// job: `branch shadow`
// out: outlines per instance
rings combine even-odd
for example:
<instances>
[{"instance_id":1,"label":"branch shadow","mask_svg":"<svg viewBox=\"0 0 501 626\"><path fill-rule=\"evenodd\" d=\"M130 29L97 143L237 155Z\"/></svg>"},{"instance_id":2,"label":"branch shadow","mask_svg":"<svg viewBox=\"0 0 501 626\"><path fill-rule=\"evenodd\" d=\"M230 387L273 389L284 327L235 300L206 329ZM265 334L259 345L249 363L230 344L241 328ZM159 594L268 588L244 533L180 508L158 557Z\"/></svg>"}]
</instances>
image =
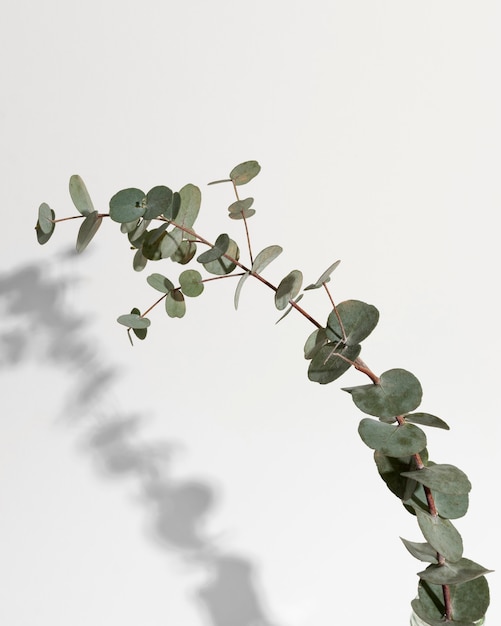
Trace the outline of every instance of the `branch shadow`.
<instances>
[{"instance_id":1,"label":"branch shadow","mask_svg":"<svg viewBox=\"0 0 501 626\"><path fill-rule=\"evenodd\" d=\"M75 381L66 398L62 414L67 418L77 415L83 419L85 433L83 446L101 474L111 478L134 479L139 487L139 500L145 508L150 531L150 539L164 551L175 555L190 567L200 569L206 574L206 581L193 591L191 600L198 605L202 622L211 626L277 626L270 620L257 578L255 565L246 557L226 551L204 529L217 500L216 488L204 479L181 479L173 477L172 466L181 444L170 442L141 443L140 430L145 417L141 412L136 414L103 413L100 403L112 386L120 383L120 369L88 346L93 344L89 324L65 304L67 285L64 278L52 275L49 260L42 271L36 264L27 264L11 272L0 274L0 304L6 322L0 331L0 370L20 366L31 359L71 372ZM64 262L71 265L73 254L66 254Z\"/></svg>"}]
</instances>

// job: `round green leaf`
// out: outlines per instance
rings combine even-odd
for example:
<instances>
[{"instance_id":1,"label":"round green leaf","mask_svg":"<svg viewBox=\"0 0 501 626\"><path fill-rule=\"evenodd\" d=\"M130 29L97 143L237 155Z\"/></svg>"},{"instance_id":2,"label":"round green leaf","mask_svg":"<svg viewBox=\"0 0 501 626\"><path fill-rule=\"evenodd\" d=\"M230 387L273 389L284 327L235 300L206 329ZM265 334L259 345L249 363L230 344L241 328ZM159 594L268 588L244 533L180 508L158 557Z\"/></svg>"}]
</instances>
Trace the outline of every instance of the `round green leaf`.
<instances>
[{"instance_id":1,"label":"round green leaf","mask_svg":"<svg viewBox=\"0 0 501 626\"><path fill-rule=\"evenodd\" d=\"M305 344L304 349L304 355L305 359L310 360L314 357L317 351L324 345L328 342L327 336L324 328L316 328L309 336Z\"/></svg>"},{"instance_id":2,"label":"round green leaf","mask_svg":"<svg viewBox=\"0 0 501 626\"><path fill-rule=\"evenodd\" d=\"M141 271L146 267L148 259L143 255L141 250L139 249L138 249L135 254L133 260L133 269L136 271Z\"/></svg>"},{"instance_id":3,"label":"round green leaf","mask_svg":"<svg viewBox=\"0 0 501 626\"><path fill-rule=\"evenodd\" d=\"M145 195L143 191L135 188L129 188L120 191L112 197L109 204L110 208L110 216L112 220L121 223L127 223L136 220L144 215L146 210L144 205Z\"/></svg>"},{"instance_id":4,"label":"round green leaf","mask_svg":"<svg viewBox=\"0 0 501 626\"><path fill-rule=\"evenodd\" d=\"M175 218L176 224L191 229L197 219L201 205L201 193L199 188L192 184L188 184L179 191L179 209Z\"/></svg>"},{"instance_id":5,"label":"round green leaf","mask_svg":"<svg viewBox=\"0 0 501 626\"><path fill-rule=\"evenodd\" d=\"M82 215L87 216L94 212L95 210L89 194L85 185L82 179L79 175L71 175L69 182L69 193L76 208Z\"/></svg>"},{"instance_id":6,"label":"round green leaf","mask_svg":"<svg viewBox=\"0 0 501 626\"><path fill-rule=\"evenodd\" d=\"M229 213L229 217L234 220L238 220L247 219L253 216L256 212L254 209L246 209L241 212L237 213Z\"/></svg>"},{"instance_id":7,"label":"round green leaf","mask_svg":"<svg viewBox=\"0 0 501 626\"><path fill-rule=\"evenodd\" d=\"M164 257L161 250L162 242L166 235L166 230L169 224L165 223L159 227L150 231L146 232L141 241L141 247L142 253L148 260L158 260Z\"/></svg>"},{"instance_id":8,"label":"round green leaf","mask_svg":"<svg viewBox=\"0 0 501 626\"><path fill-rule=\"evenodd\" d=\"M416 426L411 424L391 425L369 418L365 418L360 421L358 431L360 436L366 445L371 449L378 450L387 456L396 457L410 456L419 452L426 447L426 437L424 432Z\"/></svg>"},{"instance_id":9,"label":"round green leaf","mask_svg":"<svg viewBox=\"0 0 501 626\"><path fill-rule=\"evenodd\" d=\"M490 598L488 585L486 577L482 576L468 582L456 585L451 585L450 590L452 609L454 620L450 626L461 626L465 623L469 626L474 622L484 617L489 606ZM418 589L418 598L411 603L415 613L425 621L434 620L429 622L433 625L444 626L443 615L445 610L442 587L425 581L420 581Z\"/></svg>"},{"instance_id":10,"label":"round green leaf","mask_svg":"<svg viewBox=\"0 0 501 626\"><path fill-rule=\"evenodd\" d=\"M419 506L414 507L420 529L428 543L440 554L444 556L446 560L454 562L459 560L462 556L463 552L463 544L461 536L457 530L449 520L444 519L437 515L435 516L423 510Z\"/></svg>"},{"instance_id":11,"label":"round green leaf","mask_svg":"<svg viewBox=\"0 0 501 626\"><path fill-rule=\"evenodd\" d=\"M161 274L157 273L153 273L147 277L147 281L150 286L162 293L167 293L175 288L173 283L167 278Z\"/></svg>"},{"instance_id":12,"label":"round green leaf","mask_svg":"<svg viewBox=\"0 0 501 626\"><path fill-rule=\"evenodd\" d=\"M171 261L184 265L190 262L195 255L197 250L197 246L194 242L186 240L182 240L179 244L174 252L170 255Z\"/></svg>"},{"instance_id":13,"label":"round green leaf","mask_svg":"<svg viewBox=\"0 0 501 626\"><path fill-rule=\"evenodd\" d=\"M230 273L235 269L236 265L234 262L224 256L222 256L214 260L203 263L205 269L210 273L217 275L226 275ZM232 259L238 260L240 252L236 243L232 240L230 240L229 246L225 254L229 256Z\"/></svg>"},{"instance_id":14,"label":"round green leaf","mask_svg":"<svg viewBox=\"0 0 501 626\"><path fill-rule=\"evenodd\" d=\"M196 297L200 295L204 290L204 285L202 281L202 275L196 270L190 269L186 270L180 274L179 279L180 286L183 294L189 297Z\"/></svg>"},{"instance_id":15,"label":"round green leaf","mask_svg":"<svg viewBox=\"0 0 501 626\"><path fill-rule=\"evenodd\" d=\"M138 329L143 329L149 327L151 322L148 318L142 317L136 313L122 315L117 318L117 322L129 328Z\"/></svg>"},{"instance_id":16,"label":"round green leaf","mask_svg":"<svg viewBox=\"0 0 501 626\"><path fill-rule=\"evenodd\" d=\"M239 213L249 210L252 205L254 201L254 198L250 197L245 199L239 200L233 203L227 208L230 213Z\"/></svg>"},{"instance_id":17,"label":"round green leaf","mask_svg":"<svg viewBox=\"0 0 501 626\"><path fill-rule=\"evenodd\" d=\"M468 494L447 494L437 491L433 493L436 508L440 516L449 519L457 519L462 517L467 513L469 505L469 498Z\"/></svg>"},{"instance_id":18,"label":"round green leaf","mask_svg":"<svg viewBox=\"0 0 501 626\"><path fill-rule=\"evenodd\" d=\"M136 337L138 337L138 339L143 340L146 338L148 329L146 328L140 329L134 328L132 329Z\"/></svg>"},{"instance_id":19,"label":"round green leaf","mask_svg":"<svg viewBox=\"0 0 501 626\"><path fill-rule=\"evenodd\" d=\"M300 270L293 270L281 281L275 294L275 305L278 310L282 310L286 308L290 301L294 299L298 294L301 288L303 276Z\"/></svg>"},{"instance_id":20,"label":"round green leaf","mask_svg":"<svg viewBox=\"0 0 501 626\"><path fill-rule=\"evenodd\" d=\"M38 212L38 220L35 228L38 242L42 245L48 242L55 229L55 213L46 203L42 203L39 207Z\"/></svg>"},{"instance_id":21,"label":"round green leaf","mask_svg":"<svg viewBox=\"0 0 501 626\"><path fill-rule=\"evenodd\" d=\"M166 232L161 241L159 247L160 254L161 258L167 258L171 257L176 254L183 240L183 232L179 228L175 228L171 230Z\"/></svg>"},{"instance_id":22,"label":"round green leaf","mask_svg":"<svg viewBox=\"0 0 501 626\"><path fill-rule=\"evenodd\" d=\"M172 201L173 193L167 186L156 186L149 191L146 197L146 209L144 215L144 219L153 219L163 214L170 209Z\"/></svg>"},{"instance_id":23,"label":"round green leaf","mask_svg":"<svg viewBox=\"0 0 501 626\"><path fill-rule=\"evenodd\" d=\"M398 458L386 456L377 449L374 454L374 458L379 474L386 484L390 491L400 499L405 501L411 498L416 490L418 483L402 476L402 472L404 472L415 466L415 462L413 457Z\"/></svg>"},{"instance_id":24,"label":"round green leaf","mask_svg":"<svg viewBox=\"0 0 501 626\"><path fill-rule=\"evenodd\" d=\"M435 491L438 491L447 494L457 495L466 494L471 490L471 484L465 473L454 465L446 464L434 464L415 471L405 473L406 476L415 480Z\"/></svg>"},{"instance_id":25,"label":"round green leaf","mask_svg":"<svg viewBox=\"0 0 501 626\"><path fill-rule=\"evenodd\" d=\"M359 356L361 346L350 346L328 343L318 349L310 363L308 370L308 377L311 381L323 384L327 384L335 380L348 370L351 365L350 361L353 362Z\"/></svg>"},{"instance_id":26,"label":"round green leaf","mask_svg":"<svg viewBox=\"0 0 501 626\"><path fill-rule=\"evenodd\" d=\"M280 246L276 245L271 245L259 252L256 256L252 265L252 272L256 274L260 273L264 268L268 266L271 262L281 254L283 250Z\"/></svg>"},{"instance_id":27,"label":"round green leaf","mask_svg":"<svg viewBox=\"0 0 501 626\"><path fill-rule=\"evenodd\" d=\"M259 173L261 168L257 161L248 161L238 165L231 171L229 176L233 183L238 186L248 183L251 180Z\"/></svg>"},{"instance_id":28,"label":"round green leaf","mask_svg":"<svg viewBox=\"0 0 501 626\"><path fill-rule=\"evenodd\" d=\"M102 218L96 210L86 216L81 225L77 236L76 249L77 253L81 253L88 245L97 232L102 222Z\"/></svg>"},{"instance_id":29,"label":"round green leaf","mask_svg":"<svg viewBox=\"0 0 501 626\"><path fill-rule=\"evenodd\" d=\"M339 323L338 316L340 317L346 336L345 340L348 345L352 345L360 343L373 331L377 324L379 319L379 311L373 306L357 300L349 300L340 303L337 307L337 315L334 309L329 315L326 329L327 335L331 341L336 341L343 338L343 333Z\"/></svg>"},{"instance_id":30,"label":"round green leaf","mask_svg":"<svg viewBox=\"0 0 501 626\"><path fill-rule=\"evenodd\" d=\"M176 288L176 290L171 291L166 295L165 304L166 311L169 317L174 318L182 318L185 314L186 310L186 306L185 302L184 297L180 290Z\"/></svg>"},{"instance_id":31,"label":"round green leaf","mask_svg":"<svg viewBox=\"0 0 501 626\"><path fill-rule=\"evenodd\" d=\"M197 259L198 262L203 264L211 262L218 259L224 255L227 251L229 247L230 243L230 237L224 233L218 236L213 247L206 251L201 254Z\"/></svg>"},{"instance_id":32,"label":"round green leaf","mask_svg":"<svg viewBox=\"0 0 501 626\"><path fill-rule=\"evenodd\" d=\"M408 371L401 369L392 369L382 374L379 383L347 388L343 390L350 393L356 406L362 411L370 415L382 418L386 418L403 415L413 410L420 404L422 395L422 388L417 378Z\"/></svg>"}]
</instances>

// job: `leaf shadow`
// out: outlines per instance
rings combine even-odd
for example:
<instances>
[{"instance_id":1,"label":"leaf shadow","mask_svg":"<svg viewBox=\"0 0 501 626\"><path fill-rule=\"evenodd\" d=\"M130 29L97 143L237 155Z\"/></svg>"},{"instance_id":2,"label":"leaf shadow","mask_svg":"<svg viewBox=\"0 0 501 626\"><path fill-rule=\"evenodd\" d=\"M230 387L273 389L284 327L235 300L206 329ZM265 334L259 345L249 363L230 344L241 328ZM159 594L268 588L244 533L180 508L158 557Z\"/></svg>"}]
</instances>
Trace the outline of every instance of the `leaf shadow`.
<instances>
[{"instance_id":1,"label":"leaf shadow","mask_svg":"<svg viewBox=\"0 0 501 626\"><path fill-rule=\"evenodd\" d=\"M227 551L218 544L218 539L207 534L206 523L218 499L216 487L203 478L174 478L171 468L181 444L170 442L142 443L140 435L145 416L142 412L136 414L104 413L99 403L112 386L120 383L120 368L89 347L93 345L90 326L83 316L78 316L65 302L67 280L50 272L50 259L43 270L34 263L19 267L13 271L0 273L0 303L4 316L4 324L0 333L0 370L18 367L31 360L70 372L72 380L62 413L67 421L78 415L85 431L83 447L88 453L100 474L110 478L134 480L139 487L139 501L146 510L150 539L166 553L174 553L182 562L207 574L206 582L193 591L191 600L199 607L201 620L209 626L277 626L269 617L254 565L249 558ZM72 264L72 255L66 254L65 263Z\"/></svg>"}]
</instances>

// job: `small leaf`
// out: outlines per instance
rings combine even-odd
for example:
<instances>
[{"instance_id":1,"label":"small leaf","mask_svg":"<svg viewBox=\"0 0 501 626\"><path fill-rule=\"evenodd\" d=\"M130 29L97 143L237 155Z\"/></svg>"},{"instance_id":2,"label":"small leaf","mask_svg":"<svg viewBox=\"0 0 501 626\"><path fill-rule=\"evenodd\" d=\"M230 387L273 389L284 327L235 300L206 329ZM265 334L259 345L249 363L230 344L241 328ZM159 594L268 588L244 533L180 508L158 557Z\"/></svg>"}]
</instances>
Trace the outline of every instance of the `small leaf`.
<instances>
[{"instance_id":1,"label":"small leaf","mask_svg":"<svg viewBox=\"0 0 501 626\"><path fill-rule=\"evenodd\" d=\"M182 240L179 244L174 252L170 255L171 261L184 265L190 262L195 255L197 250L196 244L191 241L187 240Z\"/></svg>"},{"instance_id":2,"label":"small leaf","mask_svg":"<svg viewBox=\"0 0 501 626\"><path fill-rule=\"evenodd\" d=\"M252 265L252 273L259 274L266 267L276 258L281 254L283 250L280 246L276 245L271 245L259 252L256 256Z\"/></svg>"},{"instance_id":3,"label":"small leaf","mask_svg":"<svg viewBox=\"0 0 501 626\"><path fill-rule=\"evenodd\" d=\"M161 258L170 258L177 253L183 241L183 231L176 227L166 232L161 241L159 246L159 250Z\"/></svg>"},{"instance_id":4,"label":"small leaf","mask_svg":"<svg viewBox=\"0 0 501 626\"><path fill-rule=\"evenodd\" d=\"M191 270L186 270L180 274L179 279L180 286L183 294L189 297L196 297L200 295L204 290L204 285L202 281L202 277L200 273L196 270L190 269Z\"/></svg>"},{"instance_id":5,"label":"small leaf","mask_svg":"<svg viewBox=\"0 0 501 626\"><path fill-rule=\"evenodd\" d=\"M254 201L254 198L250 197L245 199L239 200L233 203L227 208L230 213L240 213L243 211L245 211L251 207Z\"/></svg>"},{"instance_id":6,"label":"small leaf","mask_svg":"<svg viewBox=\"0 0 501 626\"><path fill-rule=\"evenodd\" d=\"M409 552L417 559L424 562L428 562L434 564L438 563L436 550L429 544L427 542L421 543L412 542L401 537L400 538Z\"/></svg>"},{"instance_id":7,"label":"small leaf","mask_svg":"<svg viewBox=\"0 0 501 626\"><path fill-rule=\"evenodd\" d=\"M143 255L141 250L139 249L138 249L135 254L133 260L133 269L136 271L141 271L146 267L148 259Z\"/></svg>"},{"instance_id":8,"label":"small leaf","mask_svg":"<svg viewBox=\"0 0 501 626\"><path fill-rule=\"evenodd\" d=\"M454 585L464 583L473 580L493 571L489 570L478 564L466 558L462 558L458 561L453 563L446 561L443 565L433 564L429 566L423 571L419 572L418 575L422 580L438 585Z\"/></svg>"},{"instance_id":9,"label":"small leaf","mask_svg":"<svg viewBox=\"0 0 501 626\"><path fill-rule=\"evenodd\" d=\"M362 342L373 331L377 324L379 319L379 313L375 306L356 300L349 300L340 303L329 315L326 329L327 335L331 341L336 341L342 339L349 345L354 345ZM338 316L341 320L346 338L344 339L342 330L339 323Z\"/></svg>"},{"instance_id":10,"label":"small leaf","mask_svg":"<svg viewBox=\"0 0 501 626\"><path fill-rule=\"evenodd\" d=\"M175 220L176 224L185 228L191 229L197 219L201 205L201 193L199 188L192 184L186 184L179 192L180 205Z\"/></svg>"},{"instance_id":11,"label":"small leaf","mask_svg":"<svg viewBox=\"0 0 501 626\"><path fill-rule=\"evenodd\" d=\"M97 211L94 211L86 216L81 225L77 236L76 249L77 253L81 253L86 248L97 232L102 222L102 218Z\"/></svg>"},{"instance_id":12,"label":"small leaf","mask_svg":"<svg viewBox=\"0 0 501 626\"><path fill-rule=\"evenodd\" d=\"M446 494L435 490L434 495L434 499L436 508L440 516L449 519L457 519L462 517L467 513L469 505L469 498L468 494Z\"/></svg>"},{"instance_id":13,"label":"small leaf","mask_svg":"<svg viewBox=\"0 0 501 626\"><path fill-rule=\"evenodd\" d=\"M166 211L168 211L170 206L171 206L173 194L169 188L165 186L156 186L150 190L146 196L146 209L144 215L144 219L153 219L161 215Z\"/></svg>"},{"instance_id":14,"label":"small leaf","mask_svg":"<svg viewBox=\"0 0 501 626\"><path fill-rule=\"evenodd\" d=\"M281 321L293 310L294 306L291 304L287 309L283 315L279 318L275 324L277 324ZM304 294L300 294L298 297L293 300L294 304L296 304L303 298Z\"/></svg>"},{"instance_id":15,"label":"small leaf","mask_svg":"<svg viewBox=\"0 0 501 626\"><path fill-rule=\"evenodd\" d=\"M55 224L53 220L55 220L55 213L46 203L42 203L39 207L38 212L38 220L35 228L37 239L40 245L47 243L51 237L55 229Z\"/></svg>"},{"instance_id":16,"label":"small leaf","mask_svg":"<svg viewBox=\"0 0 501 626\"><path fill-rule=\"evenodd\" d=\"M142 254L149 260L153 260L155 261L164 258L161 250L162 242L166 235L166 230L169 224L165 223L159 227L145 233L141 241L141 246ZM135 242L137 246L137 239Z\"/></svg>"},{"instance_id":17,"label":"small leaf","mask_svg":"<svg viewBox=\"0 0 501 626\"><path fill-rule=\"evenodd\" d=\"M448 464L434 464L412 472L408 472L404 475L417 481L433 490L448 494L459 495L469 493L472 487L470 482L465 473L455 466Z\"/></svg>"},{"instance_id":18,"label":"small leaf","mask_svg":"<svg viewBox=\"0 0 501 626\"><path fill-rule=\"evenodd\" d=\"M236 265L234 262L225 256L221 256L215 260L203 263L205 269L210 273L217 275L226 275L230 273L235 269ZM225 254L232 259L238 260L240 252L236 243L230 239L229 246Z\"/></svg>"},{"instance_id":19,"label":"small leaf","mask_svg":"<svg viewBox=\"0 0 501 626\"><path fill-rule=\"evenodd\" d=\"M147 334L147 328L142 329L138 329L134 328L132 329L136 337L138 337L138 339L143 340L146 338Z\"/></svg>"},{"instance_id":20,"label":"small leaf","mask_svg":"<svg viewBox=\"0 0 501 626\"><path fill-rule=\"evenodd\" d=\"M122 315L117 318L118 323L133 329L143 329L149 327L151 322L148 318L142 317L136 313Z\"/></svg>"},{"instance_id":21,"label":"small leaf","mask_svg":"<svg viewBox=\"0 0 501 626\"><path fill-rule=\"evenodd\" d=\"M449 520L431 514L416 506L414 508L420 529L428 543L439 553L444 556L446 560L454 562L459 560L462 556L463 550L463 544L461 536L457 530Z\"/></svg>"},{"instance_id":22,"label":"small leaf","mask_svg":"<svg viewBox=\"0 0 501 626\"><path fill-rule=\"evenodd\" d=\"M234 305L236 311L238 308L239 301L241 290L243 286L243 285L250 275L250 272L245 272L241 277L238 282L235 292L234 297Z\"/></svg>"},{"instance_id":23,"label":"small leaf","mask_svg":"<svg viewBox=\"0 0 501 626\"><path fill-rule=\"evenodd\" d=\"M145 195L143 191L135 188L129 188L120 191L112 197L109 204L110 208L110 216L112 220L121 223L131 222L143 216L146 210L144 204Z\"/></svg>"},{"instance_id":24,"label":"small leaf","mask_svg":"<svg viewBox=\"0 0 501 626\"><path fill-rule=\"evenodd\" d=\"M449 430L449 427L446 422L435 416L427 413L412 413L405 416L406 421L416 424L438 428L442 429Z\"/></svg>"},{"instance_id":25,"label":"small leaf","mask_svg":"<svg viewBox=\"0 0 501 626\"><path fill-rule=\"evenodd\" d=\"M182 318L185 314L186 310L186 306L184 297L180 290L176 289L168 293L165 300L165 305L166 311L169 317L174 318Z\"/></svg>"},{"instance_id":26,"label":"small leaf","mask_svg":"<svg viewBox=\"0 0 501 626\"><path fill-rule=\"evenodd\" d=\"M69 192L73 202L78 211L84 216L88 216L95 211L92 201L85 185L82 179L79 175L71 175L69 182Z\"/></svg>"},{"instance_id":27,"label":"small leaf","mask_svg":"<svg viewBox=\"0 0 501 626\"><path fill-rule=\"evenodd\" d=\"M326 384L335 380L348 370L351 365L351 362L355 361L359 354L361 349L360 345L356 346L347 346L343 344L337 344L329 343L322 346L315 354L309 365L308 372L308 377L311 381Z\"/></svg>"},{"instance_id":28,"label":"small leaf","mask_svg":"<svg viewBox=\"0 0 501 626\"><path fill-rule=\"evenodd\" d=\"M426 447L426 437L423 431L413 424L391 425L369 418L363 418L360 423L358 431L360 436L366 445L371 449L378 450L387 456L396 457L400 457L409 456L418 453Z\"/></svg>"},{"instance_id":29,"label":"small leaf","mask_svg":"<svg viewBox=\"0 0 501 626\"><path fill-rule=\"evenodd\" d=\"M227 179L222 179L214 181L208 183L208 185L212 185L224 183L228 182L232 182L230 177Z\"/></svg>"},{"instance_id":30,"label":"small leaf","mask_svg":"<svg viewBox=\"0 0 501 626\"><path fill-rule=\"evenodd\" d=\"M304 349L304 355L305 359L310 360L313 358L320 348L328 342L327 336L324 328L316 328L309 336L305 344Z\"/></svg>"},{"instance_id":31,"label":"small leaf","mask_svg":"<svg viewBox=\"0 0 501 626\"><path fill-rule=\"evenodd\" d=\"M415 467L415 461L413 457L397 458L387 456L376 450L374 454L374 458L379 474L391 492L403 501L410 499L415 492L419 484L414 481L401 476L403 472ZM414 515L414 508L412 512Z\"/></svg>"},{"instance_id":32,"label":"small leaf","mask_svg":"<svg viewBox=\"0 0 501 626\"><path fill-rule=\"evenodd\" d=\"M229 217L234 220L238 220L247 219L253 216L256 212L254 209L245 209L245 210L239 213L229 213Z\"/></svg>"},{"instance_id":33,"label":"small leaf","mask_svg":"<svg viewBox=\"0 0 501 626\"><path fill-rule=\"evenodd\" d=\"M224 255L227 251L229 247L230 243L230 239L227 234L223 233L217 237L216 241L213 247L206 251L201 254L197 259L198 262L204 264L218 259Z\"/></svg>"},{"instance_id":34,"label":"small leaf","mask_svg":"<svg viewBox=\"0 0 501 626\"><path fill-rule=\"evenodd\" d=\"M337 267L340 263L340 260L337 260L324 272L322 274L316 282L307 286L304 291L308 290L317 289L323 286L323 284L330 281L330 275Z\"/></svg>"},{"instance_id":35,"label":"small leaf","mask_svg":"<svg viewBox=\"0 0 501 626\"><path fill-rule=\"evenodd\" d=\"M298 294L301 288L303 276L300 270L293 270L281 281L275 294L275 305L278 310L282 310L286 308L290 300L293 300Z\"/></svg>"},{"instance_id":36,"label":"small leaf","mask_svg":"<svg viewBox=\"0 0 501 626\"><path fill-rule=\"evenodd\" d=\"M162 293L167 293L175 288L173 283L167 278L161 274L157 273L153 273L147 277L147 281L150 286Z\"/></svg>"},{"instance_id":37,"label":"small leaf","mask_svg":"<svg viewBox=\"0 0 501 626\"><path fill-rule=\"evenodd\" d=\"M259 173L261 168L257 161L247 161L236 166L231 172L229 176L231 180L235 185L239 186L247 183L255 177Z\"/></svg>"},{"instance_id":38,"label":"small leaf","mask_svg":"<svg viewBox=\"0 0 501 626\"><path fill-rule=\"evenodd\" d=\"M382 418L404 415L413 410L420 404L422 395L422 388L416 377L408 371L401 369L393 369L386 372L381 375L379 383L347 388L342 389L352 395L355 405L362 411L370 415Z\"/></svg>"}]
</instances>

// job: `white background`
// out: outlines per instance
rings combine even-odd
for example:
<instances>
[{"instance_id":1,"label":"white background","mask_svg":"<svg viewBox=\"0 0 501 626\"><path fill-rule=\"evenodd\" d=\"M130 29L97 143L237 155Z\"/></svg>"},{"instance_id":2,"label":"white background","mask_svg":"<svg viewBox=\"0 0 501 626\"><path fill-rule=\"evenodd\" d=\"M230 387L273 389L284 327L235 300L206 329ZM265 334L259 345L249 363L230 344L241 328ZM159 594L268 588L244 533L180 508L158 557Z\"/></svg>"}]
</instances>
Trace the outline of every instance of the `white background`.
<instances>
[{"instance_id":1,"label":"white background","mask_svg":"<svg viewBox=\"0 0 501 626\"><path fill-rule=\"evenodd\" d=\"M100 211L118 189L165 184L176 190L188 182L201 186L204 202L197 230L210 240L227 231L245 247L242 223L226 219L232 189L205 183L226 176L238 162L257 158L263 171L245 190L255 198L256 216L249 221L254 250L279 243L285 250L265 274L275 284L292 269L302 269L307 285L338 257L343 261L330 282L335 300L357 298L378 306L381 323L364 345L363 357L377 373L399 366L414 372L425 388L421 410L441 416L452 431L428 431L430 458L465 470L473 483L469 513L455 523L465 541L465 556L499 572L499 286L500 134L499 113L500 11L498 2L370 0L292 2L288 1L20 1L2 3L1 48L1 117L2 245L0 278L2 411L0 417L0 623L11 626L315 626L350 623L401 626L407 622L421 564L408 554L398 537L422 541L417 525L379 479L369 450L357 436L359 413L340 387L368 382L354 371L327 387L308 382L301 349L312 327L296 314L278 324L271 291L247 281L237 313L233 307L234 279L210 283L202 297L188 302L187 318L173 320L155 309L149 339L132 347L114 318L136 306L144 310L158 297L144 280L154 270L176 279L180 266L150 264L143 273L132 272L132 254L116 224L106 223L83 256L72 254L78 222L61 223L46 248L37 245L33 228L39 203L47 201L59 217L74 214L67 187L70 175L80 173ZM323 292L308 292L302 303L323 323L331 307ZM488 624L501 623L499 573L489 574L492 600Z\"/></svg>"}]
</instances>

